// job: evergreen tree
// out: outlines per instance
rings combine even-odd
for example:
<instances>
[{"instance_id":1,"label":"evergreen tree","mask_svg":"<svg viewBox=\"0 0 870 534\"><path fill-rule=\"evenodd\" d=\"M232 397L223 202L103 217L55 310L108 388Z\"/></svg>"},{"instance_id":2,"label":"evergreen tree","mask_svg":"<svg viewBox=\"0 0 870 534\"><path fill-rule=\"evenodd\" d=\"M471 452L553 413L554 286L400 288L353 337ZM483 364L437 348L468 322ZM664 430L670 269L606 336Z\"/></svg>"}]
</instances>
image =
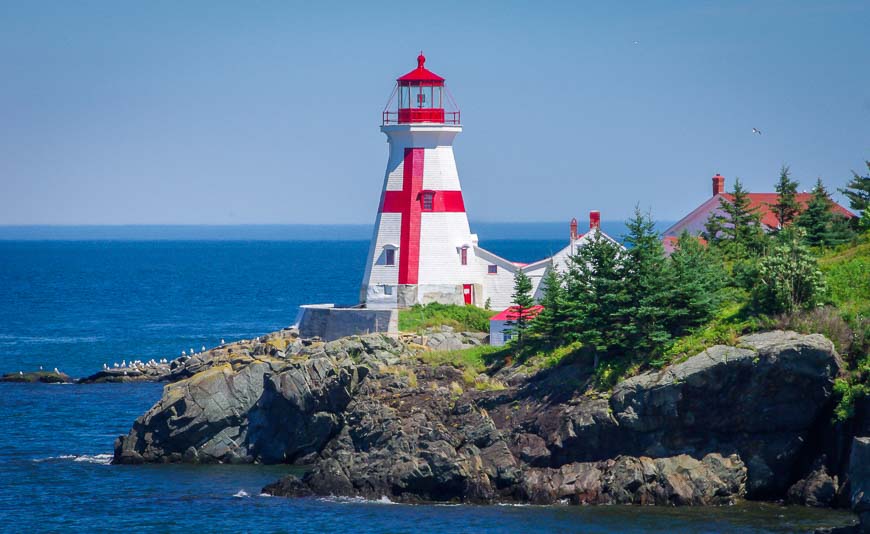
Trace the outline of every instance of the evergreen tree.
<instances>
[{"instance_id":1,"label":"evergreen tree","mask_svg":"<svg viewBox=\"0 0 870 534\"><path fill-rule=\"evenodd\" d=\"M787 227L795 220L800 211L800 206L797 200L797 193L798 183L790 178L789 167L784 165L781 169L779 180L774 188L778 194L777 203L769 205L775 214L776 214L780 229Z\"/></svg>"},{"instance_id":2,"label":"evergreen tree","mask_svg":"<svg viewBox=\"0 0 870 534\"><path fill-rule=\"evenodd\" d=\"M542 291L542 298L540 303L543 307L542 311L535 317L530 325L529 332L542 345L546 347L555 347L562 341L562 329L566 318L565 313L565 296L561 278L552 262L541 281Z\"/></svg>"},{"instance_id":3,"label":"evergreen tree","mask_svg":"<svg viewBox=\"0 0 870 534\"><path fill-rule=\"evenodd\" d=\"M798 224L805 232L805 241L812 246L824 246L831 243L832 239L830 232L833 219L831 211L832 202L827 191L822 182L821 178L819 178L812 192L812 195L806 209L798 219Z\"/></svg>"},{"instance_id":4,"label":"evergreen tree","mask_svg":"<svg viewBox=\"0 0 870 534\"><path fill-rule=\"evenodd\" d=\"M712 214L705 225L705 238L712 244L721 248L730 257L743 257L748 252L757 253L764 248L764 235L760 225L760 215L757 209L752 206L747 192L737 178L730 193L731 199L720 198L719 213Z\"/></svg>"},{"instance_id":5,"label":"evergreen tree","mask_svg":"<svg viewBox=\"0 0 870 534\"><path fill-rule=\"evenodd\" d=\"M655 230L650 214L644 215L636 206L634 216L627 221L628 234L624 239L628 251L621 258L624 281L622 291L628 295L624 306L619 310L627 344L625 348L649 355L662 351L671 337L670 331L677 314L671 307L674 286L670 276L660 236Z\"/></svg>"},{"instance_id":6,"label":"evergreen tree","mask_svg":"<svg viewBox=\"0 0 870 534\"><path fill-rule=\"evenodd\" d=\"M684 333L686 329L702 324L712 318L720 302L719 291L724 285L724 273L721 261L715 257L715 253L703 245L698 238L685 231L679 237L676 249L670 257L670 267L672 274L673 291L670 307L675 313L671 334L678 335Z\"/></svg>"},{"instance_id":7,"label":"evergreen tree","mask_svg":"<svg viewBox=\"0 0 870 534\"><path fill-rule=\"evenodd\" d=\"M514 292L512 296L516 318L508 321L507 325L511 334L515 336L516 342L519 348L522 348L529 322L528 310L535 303L531 293L532 289L532 284L530 279L521 269L517 269L514 278Z\"/></svg>"},{"instance_id":8,"label":"evergreen tree","mask_svg":"<svg viewBox=\"0 0 870 534\"><path fill-rule=\"evenodd\" d=\"M593 236L569 259L567 271L564 276L564 319L558 327L564 333L566 342L578 341L597 354L606 354L622 347L624 339L624 330L621 326L620 322L624 316L621 312L628 298L624 285L620 262L621 251L620 247L595 230Z\"/></svg>"},{"instance_id":9,"label":"evergreen tree","mask_svg":"<svg viewBox=\"0 0 870 534\"><path fill-rule=\"evenodd\" d=\"M844 189L838 190L849 199L851 209L861 214L870 206L870 161L865 161L868 171L868 176L860 176L857 172L852 171L853 177L849 182Z\"/></svg>"}]
</instances>

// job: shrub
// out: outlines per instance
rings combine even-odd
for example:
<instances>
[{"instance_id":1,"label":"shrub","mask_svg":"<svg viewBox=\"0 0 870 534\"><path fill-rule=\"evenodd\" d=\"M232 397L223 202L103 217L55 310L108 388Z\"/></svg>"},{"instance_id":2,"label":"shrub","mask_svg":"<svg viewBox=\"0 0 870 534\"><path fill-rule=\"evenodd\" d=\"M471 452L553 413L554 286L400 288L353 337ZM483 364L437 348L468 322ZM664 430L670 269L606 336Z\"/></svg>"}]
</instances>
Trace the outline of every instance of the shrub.
<instances>
[{"instance_id":1,"label":"shrub","mask_svg":"<svg viewBox=\"0 0 870 534\"><path fill-rule=\"evenodd\" d=\"M816 260L807 247L799 243L800 235L795 231L784 243L776 246L759 261L758 274L752 293L752 301L755 308L766 313L791 313L802 308L811 308L821 301L825 286L823 277Z\"/></svg>"}]
</instances>

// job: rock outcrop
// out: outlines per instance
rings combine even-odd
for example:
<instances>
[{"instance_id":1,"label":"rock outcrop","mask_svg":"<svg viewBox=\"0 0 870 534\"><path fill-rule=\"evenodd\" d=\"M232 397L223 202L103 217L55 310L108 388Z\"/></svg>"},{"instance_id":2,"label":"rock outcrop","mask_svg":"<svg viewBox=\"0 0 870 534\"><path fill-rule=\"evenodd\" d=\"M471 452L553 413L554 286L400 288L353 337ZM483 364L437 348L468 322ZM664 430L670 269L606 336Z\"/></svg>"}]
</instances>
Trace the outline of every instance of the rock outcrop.
<instances>
[{"instance_id":1,"label":"rock outcrop","mask_svg":"<svg viewBox=\"0 0 870 534\"><path fill-rule=\"evenodd\" d=\"M852 510L859 515L861 522L861 532L870 532L870 437L856 437L853 442L850 459L849 476L851 489L850 500Z\"/></svg>"},{"instance_id":2,"label":"rock outcrop","mask_svg":"<svg viewBox=\"0 0 870 534\"><path fill-rule=\"evenodd\" d=\"M136 421L130 433L116 441L115 462L294 462L311 466L303 478L287 477L263 490L276 495L324 494L416 501L492 502L496 501L601 503L722 504L743 496L782 498L805 474L799 460L808 454L808 435L828 414L833 380L840 368L833 345L822 336L772 332L741 338L739 347L717 346L661 371L646 373L623 381L609 394L593 393L587 387L592 362L576 362L525 376L516 374L504 384L484 376L471 379L455 367L423 365L419 355L426 347L380 335L345 338L331 343L300 343L278 354L246 355L250 360L226 361L168 386L161 401ZM794 490L807 501L826 499L826 472Z\"/></svg>"},{"instance_id":3,"label":"rock outcrop","mask_svg":"<svg viewBox=\"0 0 870 534\"><path fill-rule=\"evenodd\" d=\"M61 372L31 371L29 372L22 372L8 373L0 376L0 382L35 383L46 383L50 384L65 383L71 383L75 380L65 373Z\"/></svg>"}]
</instances>

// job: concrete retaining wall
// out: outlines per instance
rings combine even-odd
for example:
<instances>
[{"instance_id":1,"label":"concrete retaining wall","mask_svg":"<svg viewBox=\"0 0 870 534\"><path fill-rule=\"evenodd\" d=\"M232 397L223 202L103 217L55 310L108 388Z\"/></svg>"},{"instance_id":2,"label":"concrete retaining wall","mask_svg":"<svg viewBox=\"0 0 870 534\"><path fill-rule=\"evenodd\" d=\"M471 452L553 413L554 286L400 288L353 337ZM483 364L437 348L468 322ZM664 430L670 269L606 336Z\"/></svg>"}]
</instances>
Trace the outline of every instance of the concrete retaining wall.
<instances>
[{"instance_id":1,"label":"concrete retaining wall","mask_svg":"<svg viewBox=\"0 0 870 534\"><path fill-rule=\"evenodd\" d=\"M394 309L347 308L337 307L333 304L301 305L297 318L296 324L302 337L319 337L327 341L333 340L347 336L377 332L398 333L398 311Z\"/></svg>"}]
</instances>

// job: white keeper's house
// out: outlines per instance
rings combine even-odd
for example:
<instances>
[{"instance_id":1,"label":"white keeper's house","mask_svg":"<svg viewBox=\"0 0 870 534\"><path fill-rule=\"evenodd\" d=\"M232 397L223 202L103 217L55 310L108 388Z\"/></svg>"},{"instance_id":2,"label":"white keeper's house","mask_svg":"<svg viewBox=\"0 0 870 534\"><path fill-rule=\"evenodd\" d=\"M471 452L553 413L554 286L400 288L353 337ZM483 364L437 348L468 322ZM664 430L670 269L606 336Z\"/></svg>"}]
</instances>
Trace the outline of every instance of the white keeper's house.
<instances>
[{"instance_id":1,"label":"white keeper's house","mask_svg":"<svg viewBox=\"0 0 870 534\"><path fill-rule=\"evenodd\" d=\"M332 339L357 333L397 330L397 309L435 302L447 304L486 306L497 311L512 306L513 281L516 270L523 270L531 278L535 297L540 298L540 282L549 268L564 269L567 258L586 242L593 233L579 234L576 218L571 221L565 247L553 256L530 264L512 262L480 247L477 235L471 233L453 150L453 141L462 130L459 111L442 78L425 67L426 58L421 54L417 59L417 68L398 78L382 118L381 131L387 136L389 155L358 302L355 306L339 307L332 304L305 305L301 309L296 321L302 335ZM592 210L589 219L590 230L600 230L600 213Z\"/></svg>"}]
</instances>

